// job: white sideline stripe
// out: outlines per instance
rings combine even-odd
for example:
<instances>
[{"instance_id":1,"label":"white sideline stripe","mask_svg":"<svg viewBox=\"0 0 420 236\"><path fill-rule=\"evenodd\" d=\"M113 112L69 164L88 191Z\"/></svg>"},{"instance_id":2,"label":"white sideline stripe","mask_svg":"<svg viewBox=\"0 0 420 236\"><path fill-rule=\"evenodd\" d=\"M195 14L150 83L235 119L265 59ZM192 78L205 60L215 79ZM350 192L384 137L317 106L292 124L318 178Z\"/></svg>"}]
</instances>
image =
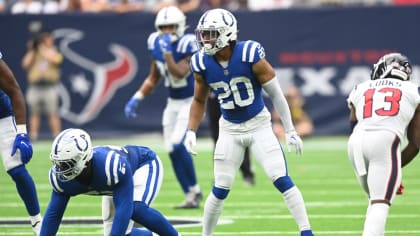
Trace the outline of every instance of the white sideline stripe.
<instances>
[{"instance_id":1,"label":"white sideline stripe","mask_svg":"<svg viewBox=\"0 0 420 236\"><path fill-rule=\"evenodd\" d=\"M267 215L269 214L263 215L230 215L222 216L224 217L232 219L286 219L293 219L293 217L289 214L283 214L279 213L278 215ZM310 214L309 217L311 219L363 219L365 216L365 214L347 214L349 215L341 214ZM420 214L392 214L387 216L390 218L403 219L408 218L420 218Z\"/></svg>"},{"instance_id":2,"label":"white sideline stripe","mask_svg":"<svg viewBox=\"0 0 420 236\"><path fill-rule=\"evenodd\" d=\"M256 231L248 232L250 231L242 232L222 232L218 231L214 234L218 236L225 235L296 235L296 231ZM314 231L318 235L359 235L363 232L355 230L356 231ZM420 230L404 230L400 231L394 230L389 230L385 233L391 235L418 235L420 232ZM33 233L10 232L4 233L0 232L0 235L5 235L9 236L14 235L33 235ZM79 231L76 235L97 235L97 233L103 231L93 232L87 232ZM180 232L184 235L189 235L193 236L202 234L199 232ZM74 235L75 232L60 232L60 235Z\"/></svg>"},{"instance_id":3,"label":"white sideline stripe","mask_svg":"<svg viewBox=\"0 0 420 236\"><path fill-rule=\"evenodd\" d=\"M347 206L367 206L366 201L356 201L348 202L350 201L324 202L314 202L308 201L304 204L308 207L315 208L324 208L322 207L331 208ZM226 206L233 207L243 207L256 206L269 207L273 208L274 207L280 209L285 208L285 205L280 201L268 201L264 202L245 202L240 203L230 202L226 203ZM400 207L403 206L420 206L420 202L416 201L399 201L395 203ZM72 206L72 208L97 208L100 206L100 202L98 205L90 203L79 203L76 205ZM0 207L5 208L21 208L23 203L10 203L4 202L0 203ZM174 203L154 203L153 205L158 208L163 207L172 207Z\"/></svg>"},{"instance_id":4,"label":"white sideline stripe","mask_svg":"<svg viewBox=\"0 0 420 236\"><path fill-rule=\"evenodd\" d=\"M308 207L320 207L318 208L326 207L331 208L335 207L352 206L367 206L366 201L359 201L327 202L313 202L309 201L304 204ZM269 201L271 202L265 201L267 202L230 202L226 203L226 206L233 207L247 207L251 206L272 207L277 207L281 208L285 207L284 203L280 201ZM17 202L13 203L1 202L0 207L9 208L17 208L15 207L21 208L23 203ZM394 203L399 206L420 206L420 202L408 201L399 201ZM90 203L79 203L76 205L72 206L72 208L98 208L98 205ZM154 203L153 205L157 207L170 207L174 205L171 203Z\"/></svg>"},{"instance_id":5,"label":"white sideline stripe","mask_svg":"<svg viewBox=\"0 0 420 236\"><path fill-rule=\"evenodd\" d=\"M297 231L255 231L249 232L251 231L241 232L223 232L217 231L216 230L215 235L219 236L224 235L297 235ZM338 235L336 234L345 235L359 235L363 232L361 231L314 231L315 235ZM395 231L389 230L391 231L386 231L386 234L398 235L399 234L404 235L409 234L418 235L420 231L416 230L399 231ZM181 232L183 236L184 235L201 235L201 233L189 232Z\"/></svg>"},{"instance_id":6,"label":"white sideline stripe","mask_svg":"<svg viewBox=\"0 0 420 236\"><path fill-rule=\"evenodd\" d=\"M272 214L256 215L255 214L251 215L224 215L220 220L220 224L227 224L232 223L232 220L245 219L292 219L293 217L289 214L283 214L279 213L274 215ZM353 219L363 219L365 216L365 214L310 214L311 219ZM392 214L387 216L390 218L397 219L414 218L420 218L420 214ZM171 220L192 219L200 221L200 217L193 218L193 217L186 218L181 216L179 217L173 216L169 216L168 219ZM15 218L5 217L7 218L1 217L0 221L6 220L9 221L13 220L20 221L27 220L27 218L19 217ZM72 219L82 220L85 219L96 219L101 220L97 217L66 217L67 220ZM8 224L3 224L2 227ZM93 224L86 224L89 225L95 225Z\"/></svg>"}]
</instances>

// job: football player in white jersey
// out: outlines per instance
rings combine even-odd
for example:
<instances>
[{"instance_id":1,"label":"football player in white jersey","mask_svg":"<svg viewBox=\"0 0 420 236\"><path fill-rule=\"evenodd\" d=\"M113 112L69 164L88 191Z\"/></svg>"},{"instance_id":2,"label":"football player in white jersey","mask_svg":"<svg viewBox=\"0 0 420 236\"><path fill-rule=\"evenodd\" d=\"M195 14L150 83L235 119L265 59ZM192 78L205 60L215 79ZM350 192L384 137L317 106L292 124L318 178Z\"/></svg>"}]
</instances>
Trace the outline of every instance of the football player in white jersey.
<instances>
[{"instance_id":1,"label":"football player in white jersey","mask_svg":"<svg viewBox=\"0 0 420 236\"><path fill-rule=\"evenodd\" d=\"M170 157L175 174L180 184L185 195L185 201L175 208L198 208L202 197L201 191L196 176L195 169L191 154L187 151L183 143L184 138L188 122L188 116L194 88L194 80L191 72L189 68L189 62L191 57L197 50L197 46L195 42L195 38L193 34L184 34L187 27L185 15L175 6L169 6L161 9L158 13L155 20L155 26L157 31L151 34L148 39L148 49L153 60L151 65L149 74L133 97L128 101L125 107L125 115L128 117L136 117L139 103L143 98L152 93L156 86L158 85L161 78L165 78L165 85L168 89L169 95L162 119L164 143Z\"/></svg>"},{"instance_id":2,"label":"football player in white jersey","mask_svg":"<svg viewBox=\"0 0 420 236\"><path fill-rule=\"evenodd\" d=\"M0 51L0 148L3 164L7 172L15 183L19 195L23 201L30 217L30 221L35 235L39 235L42 220L40 212L40 208L34 182L25 166L29 162L32 157L33 151L31 142L27 133L26 122L26 108L25 101L18 83L15 78L12 72L6 63L2 58L2 55Z\"/></svg>"},{"instance_id":3,"label":"football player in white jersey","mask_svg":"<svg viewBox=\"0 0 420 236\"><path fill-rule=\"evenodd\" d=\"M152 232L164 236L179 236L178 232L160 212L150 206L160 191L164 173L163 165L155 152L147 147L135 145L115 146L100 146L92 147L91 137L86 131L79 129L66 129L57 135L52 145L50 158L53 164L49 173L49 178L52 189L51 198L44 216L40 236L49 236L56 235L67 206L71 198L81 194L102 196L102 216L104 229L103 236L152 236ZM135 221L148 229L144 230L132 227Z\"/></svg>"},{"instance_id":4,"label":"football player in white jersey","mask_svg":"<svg viewBox=\"0 0 420 236\"><path fill-rule=\"evenodd\" d=\"M223 9L214 9L206 12L201 16L196 29L196 37L201 51L194 54L190 63L195 79L194 99L191 105L188 130L185 141L187 149L193 153L196 142L196 132L203 117L208 96L211 90L215 93L219 101L222 115L219 122L219 135L214 152L214 185L205 203L204 211L202 235L207 236L213 235L218 220L222 211L224 201L227 197L244 156L244 150L248 148L276 187L283 195L286 204L296 222L301 236L313 236L302 194L289 175L283 150L272 129L271 116L263 101L263 89L270 96L285 125L287 146L293 145L297 153L301 154L303 150L303 144L292 123L289 107L276 78L275 72L265 57L265 51L261 44L255 41L237 41L237 21L232 13Z\"/></svg>"},{"instance_id":5,"label":"football player in white jersey","mask_svg":"<svg viewBox=\"0 0 420 236\"><path fill-rule=\"evenodd\" d=\"M355 126L348 142L348 154L358 180L369 199L369 203L364 224L363 236L377 236L384 235L386 221L389 210L401 181L401 151L400 146L408 125L417 109L419 109L420 97L417 86L409 80L413 70L407 57L399 53L392 53L382 56L373 67L370 80L358 84L351 92L347 100L350 111L350 121Z\"/></svg>"}]
</instances>

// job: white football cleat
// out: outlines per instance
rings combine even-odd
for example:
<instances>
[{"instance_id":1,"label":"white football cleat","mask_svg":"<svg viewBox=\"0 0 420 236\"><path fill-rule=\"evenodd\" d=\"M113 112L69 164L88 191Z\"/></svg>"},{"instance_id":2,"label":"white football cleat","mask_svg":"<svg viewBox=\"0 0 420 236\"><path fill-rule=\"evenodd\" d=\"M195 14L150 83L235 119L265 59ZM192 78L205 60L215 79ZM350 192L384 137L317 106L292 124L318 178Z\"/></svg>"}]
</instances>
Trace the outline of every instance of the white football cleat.
<instances>
[{"instance_id":1,"label":"white football cleat","mask_svg":"<svg viewBox=\"0 0 420 236\"><path fill-rule=\"evenodd\" d=\"M42 223L42 220L40 220L38 221L33 224L32 223L32 228L34 232L34 234L35 236L39 236L40 234L41 227Z\"/></svg>"}]
</instances>

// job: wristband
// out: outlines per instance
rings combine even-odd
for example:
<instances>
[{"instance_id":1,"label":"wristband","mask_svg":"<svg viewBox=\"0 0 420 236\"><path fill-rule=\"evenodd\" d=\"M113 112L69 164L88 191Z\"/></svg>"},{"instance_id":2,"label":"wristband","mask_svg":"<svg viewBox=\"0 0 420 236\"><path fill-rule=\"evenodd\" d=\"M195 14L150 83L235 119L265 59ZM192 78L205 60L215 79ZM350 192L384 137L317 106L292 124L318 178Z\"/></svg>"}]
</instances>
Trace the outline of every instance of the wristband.
<instances>
[{"instance_id":1,"label":"wristband","mask_svg":"<svg viewBox=\"0 0 420 236\"><path fill-rule=\"evenodd\" d=\"M17 133L25 133L26 135L27 131L26 124L20 124L16 126L17 130Z\"/></svg>"},{"instance_id":2,"label":"wristband","mask_svg":"<svg viewBox=\"0 0 420 236\"><path fill-rule=\"evenodd\" d=\"M133 98L134 98L138 100L143 100L144 99L144 95L141 91L137 91L133 96Z\"/></svg>"}]
</instances>

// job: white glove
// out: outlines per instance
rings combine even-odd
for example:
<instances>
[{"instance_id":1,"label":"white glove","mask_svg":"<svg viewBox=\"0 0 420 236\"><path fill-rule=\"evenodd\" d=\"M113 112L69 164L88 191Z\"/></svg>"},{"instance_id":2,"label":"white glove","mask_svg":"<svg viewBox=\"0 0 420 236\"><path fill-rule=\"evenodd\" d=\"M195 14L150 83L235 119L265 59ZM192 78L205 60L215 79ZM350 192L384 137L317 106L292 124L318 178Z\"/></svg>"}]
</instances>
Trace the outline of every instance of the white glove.
<instances>
[{"instance_id":1,"label":"white glove","mask_svg":"<svg viewBox=\"0 0 420 236\"><path fill-rule=\"evenodd\" d=\"M184 144L186 148L186 149L190 154L194 156L197 155L197 152L192 149L195 149L196 143L196 133L192 130L188 130L185 137Z\"/></svg>"},{"instance_id":2,"label":"white glove","mask_svg":"<svg viewBox=\"0 0 420 236\"><path fill-rule=\"evenodd\" d=\"M286 147L289 153L291 150L291 149L290 145L294 145L296 150L296 154L302 155L303 151L303 142L295 130L290 131L286 132Z\"/></svg>"}]
</instances>

